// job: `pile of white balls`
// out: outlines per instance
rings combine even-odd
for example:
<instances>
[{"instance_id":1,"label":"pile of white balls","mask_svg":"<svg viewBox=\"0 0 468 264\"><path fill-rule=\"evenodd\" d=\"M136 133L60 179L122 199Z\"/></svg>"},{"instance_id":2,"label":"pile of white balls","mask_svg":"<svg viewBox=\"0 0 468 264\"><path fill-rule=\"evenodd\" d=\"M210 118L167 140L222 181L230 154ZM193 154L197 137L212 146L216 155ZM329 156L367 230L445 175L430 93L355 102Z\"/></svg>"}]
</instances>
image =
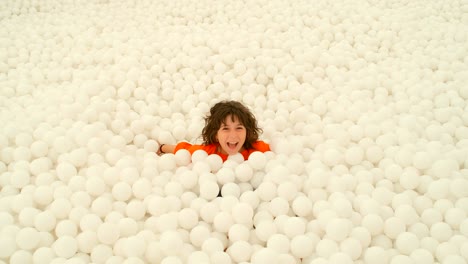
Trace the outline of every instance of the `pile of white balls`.
<instances>
[{"instance_id":1,"label":"pile of white balls","mask_svg":"<svg viewBox=\"0 0 468 264\"><path fill-rule=\"evenodd\" d=\"M269 1L165 1L121 1L117 0L67 1L0 1L0 263L92 263L201 263L418 264L468 264L468 16L466 1L367 1ZM273 152L252 154L247 162L237 155L223 163L220 158L200 151L191 156L186 150L161 156L154 154L160 143L175 143L184 139L198 144L205 114L214 103L224 99L239 100L252 109L263 129L262 139L271 143Z\"/></svg>"}]
</instances>

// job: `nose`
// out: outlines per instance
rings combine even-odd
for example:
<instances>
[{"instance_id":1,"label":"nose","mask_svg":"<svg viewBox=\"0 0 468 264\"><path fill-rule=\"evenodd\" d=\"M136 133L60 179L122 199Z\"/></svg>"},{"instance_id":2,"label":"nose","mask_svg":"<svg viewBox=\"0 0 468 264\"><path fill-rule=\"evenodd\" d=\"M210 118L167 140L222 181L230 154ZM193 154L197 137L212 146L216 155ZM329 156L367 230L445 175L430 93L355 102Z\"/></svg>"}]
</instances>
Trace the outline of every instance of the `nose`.
<instances>
[{"instance_id":1,"label":"nose","mask_svg":"<svg viewBox=\"0 0 468 264\"><path fill-rule=\"evenodd\" d=\"M235 130L230 130L228 134L228 138L231 139L236 139L238 134Z\"/></svg>"}]
</instances>

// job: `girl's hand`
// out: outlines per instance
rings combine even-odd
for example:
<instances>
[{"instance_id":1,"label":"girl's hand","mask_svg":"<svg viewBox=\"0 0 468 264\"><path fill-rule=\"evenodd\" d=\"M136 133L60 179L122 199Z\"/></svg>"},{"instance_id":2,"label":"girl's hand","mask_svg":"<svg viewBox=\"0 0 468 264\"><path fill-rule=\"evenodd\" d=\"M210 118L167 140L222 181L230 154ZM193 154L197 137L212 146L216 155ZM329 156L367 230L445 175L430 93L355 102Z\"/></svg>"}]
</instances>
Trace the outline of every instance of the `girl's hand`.
<instances>
[{"instance_id":1,"label":"girl's hand","mask_svg":"<svg viewBox=\"0 0 468 264\"><path fill-rule=\"evenodd\" d=\"M164 148L165 144L160 144L160 145L156 153L158 154L156 155L160 155L165 154L163 151L163 146Z\"/></svg>"},{"instance_id":2,"label":"girl's hand","mask_svg":"<svg viewBox=\"0 0 468 264\"><path fill-rule=\"evenodd\" d=\"M164 144L160 144L160 147L159 147L157 152L155 152L159 155L165 154L168 153L173 153L175 149L176 145Z\"/></svg>"}]
</instances>

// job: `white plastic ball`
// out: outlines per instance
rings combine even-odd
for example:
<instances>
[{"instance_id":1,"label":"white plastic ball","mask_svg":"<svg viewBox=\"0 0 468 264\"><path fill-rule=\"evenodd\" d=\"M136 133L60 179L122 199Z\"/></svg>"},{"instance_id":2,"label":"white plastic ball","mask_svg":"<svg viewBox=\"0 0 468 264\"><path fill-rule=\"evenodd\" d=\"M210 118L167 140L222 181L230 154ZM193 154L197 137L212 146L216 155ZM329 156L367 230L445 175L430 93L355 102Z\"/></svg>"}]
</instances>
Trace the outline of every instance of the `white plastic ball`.
<instances>
[{"instance_id":1,"label":"white plastic ball","mask_svg":"<svg viewBox=\"0 0 468 264\"><path fill-rule=\"evenodd\" d=\"M347 238L350 233L352 225L350 221L346 219L334 218L336 219L333 219L326 225L326 229L325 229L327 237L334 240L338 242L342 241L346 238Z\"/></svg>"},{"instance_id":2,"label":"white plastic ball","mask_svg":"<svg viewBox=\"0 0 468 264\"><path fill-rule=\"evenodd\" d=\"M229 183L234 182L235 180L236 175L232 169L230 168L222 167L216 174L218 183L223 185Z\"/></svg>"},{"instance_id":3,"label":"white plastic ball","mask_svg":"<svg viewBox=\"0 0 468 264\"><path fill-rule=\"evenodd\" d=\"M243 163L239 165L238 165L235 169L236 178L241 182L247 182L252 179L253 175L253 170L247 163Z\"/></svg>"},{"instance_id":4,"label":"white plastic ball","mask_svg":"<svg viewBox=\"0 0 468 264\"><path fill-rule=\"evenodd\" d=\"M63 162L59 164L58 165L56 169L56 170L58 178L64 182L67 183L72 177L77 175L77 170L73 164L65 162Z\"/></svg>"},{"instance_id":5,"label":"white plastic ball","mask_svg":"<svg viewBox=\"0 0 468 264\"><path fill-rule=\"evenodd\" d=\"M211 235L211 231L207 226L199 225L198 225L191 230L189 236L190 242L195 246L202 246L203 242L208 239Z\"/></svg>"},{"instance_id":6,"label":"white plastic ball","mask_svg":"<svg viewBox=\"0 0 468 264\"><path fill-rule=\"evenodd\" d=\"M286 181L288 182L283 182L278 185L277 192L278 196L283 198L289 201L293 200L296 196L298 192L298 189L296 184L291 181Z\"/></svg>"},{"instance_id":7,"label":"white plastic ball","mask_svg":"<svg viewBox=\"0 0 468 264\"><path fill-rule=\"evenodd\" d=\"M404 171L402 175L401 174L399 183L400 181L401 186L407 190L411 190L416 189L419 185L420 181L419 180L420 176L416 171L412 170L406 170L408 171Z\"/></svg>"},{"instance_id":8,"label":"white plastic ball","mask_svg":"<svg viewBox=\"0 0 468 264\"><path fill-rule=\"evenodd\" d=\"M212 253L210 259L212 263L227 264L233 263L232 262L231 257L225 252L224 252L217 251Z\"/></svg>"},{"instance_id":9,"label":"white plastic ball","mask_svg":"<svg viewBox=\"0 0 468 264\"><path fill-rule=\"evenodd\" d=\"M17 251L17 245L15 242L15 238L11 236L9 236L5 234L0 234L0 245L2 249L0 252L0 257L4 259L8 258L9 257L15 252Z\"/></svg>"},{"instance_id":10,"label":"white plastic ball","mask_svg":"<svg viewBox=\"0 0 468 264\"><path fill-rule=\"evenodd\" d=\"M454 255L450 255L444 258L442 264L466 264L467 262L467 260L461 256L453 254Z\"/></svg>"},{"instance_id":11,"label":"white plastic ball","mask_svg":"<svg viewBox=\"0 0 468 264\"><path fill-rule=\"evenodd\" d=\"M14 252L9 259L9 263L13 264L30 263L32 262L32 255L29 251L23 250L19 250L15 252Z\"/></svg>"},{"instance_id":12,"label":"white plastic ball","mask_svg":"<svg viewBox=\"0 0 468 264\"><path fill-rule=\"evenodd\" d=\"M297 258L304 258L308 257L313 254L314 248L314 242L309 236L305 235L299 235L292 238L290 244L290 249L292 254Z\"/></svg>"},{"instance_id":13,"label":"white plastic ball","mask_svg":"<svg viewBox=\"0 0 468 264\"><path fill-rule=\"evenodd\" d=\"M57 223L57 224L55 227L55 234L57 237L66 236L76 237L78 230L77 224L71 220L67 219L64 219Z\"/></svg>"},{"instance_id":14,"label":"white plastic ball","mask_svg":"<svg viewBox=\"0 0 468 264\"><path fill-rule=\"evenodd\" d=\"M304 234L306 229L305 220L299 217L291 217L286 220L286 221L283 228L284 230L284 234L290 238L300 235Z\"/></svg>"},{"instance_id":15,"label":"white plastic ball","mask_svg":"<svg viewBox=\"0 0 468 264\"><path fill-rule=\"evenodd\" d=\"M446 211L444 216L445 222L449 224L453 229L459 229L460 225L466 218L466 213L460 208L451 208Z\"/></svg>"},{"instance_id":16,"label":"white plastic ball","mask_svg":"<svg viewBox=\"0 0 468 264\"><path fill-rule=\"evenodd\" d=\"M161 248L162 252L168 255L174 255L179 253L183 245L183 241L180 235L175 231L166 231L161 234L160 241Z\"/></svg>"},{"instance_id":17,"label":"white plastic ball","mask_svg":"<svg viewBox=\"0 0 468 264\"><path fill-rule=\"evenodd\" d=\"M222 168L223 164L223 160L222 159L219 155L214 154L210 154L206 159L207 164L208 162L210 169L211 167L211 172L215 172L214 173L218 171Z\"/></svg>"},{"instance_id":18,"label":"white plastic ball","mask_svg":"<svg viewBox=\"0 0 468 264\"><path fill-rule=\"evenodd\" d=\"M45 247L40 247L42 248L38 248L33 254L32 258L34 263L50 263L56 256L54 252L51 248Z\"/></svg>"},{"instance_id":19,"label":"white plastic ball","mask_svg":"<svg viewBox=\"0 0 468 264\"><path fill-rule=\"evenodd\" d=\"M248 224L252 222L253 220L254 211L252 207L249 204L240 202L242 203L237 203L232 209L232 215L235 222L239 224Z\"/></svg>"},{"instance_id":20,"label":"white plastic ball","mask_svg":"<svg viewBox=\"0 0 468 264\"><path fill-rule=\"evenodd\" d=\"M159 163L158 161L160 171L169 171L173 170L176 166L177 163L176 162L175 156L172 154L165 154L167 155L162 155L159 160Z\"/></svg>"},{"instance_id":21,"label":"white plastic ball","mask_svg":"<svg viewBox=\"0 0 468 264\"><path fill-rule=\"evenodd\" d=\"M269 205L269 210L271 214L275 217L282 215L286 215L288 213L289 209L289 205L288 201L280 197L275 197L277 198L272 199Z\"/></svg>"},{"instance_id":22,"label":"white plastic ball","mask_svg":"<svg viewBox=\"0 0 468 264\"><path fill-rule=\"evenodd\" d=\"M413 166L418 169L421 170L429 169L432 163L432 158L430 154L426 152L417 152L414 154L413 161Z\"/></svg>"},{"instance_id":23,"label":"white plastic ball","mask_svg":"<svg viewBox=\"0 0 468 264\"><path fill-rule=\"evenodd\" d=\"M140 258L144 255L146 248L146 242L143 238L136 236L130 236L124 240L123 249L125 256L130 257L135 257Z\"/></svg>"},{"instance_id":24,"label":"white plastic ball","mask_svg":"<svg viewBox=\"0 0 468 264\"><path fill-rule=\"evenodd\" d=\"M430 233L432 237L436 239L440 242L444 242L446 241L452 236L453 232L453 231L449 224L448 224L444 222L437 222L439 223L434 223L430 228Z\"/></svg>"},{"instance_id":25,"label":"white plastic ball","mask_svg":"<svg viewBox=\"0 0 468 264\"><path fill-rule=\"evenodd\" d=\"M353 238L347 238L340 243L340 251L350 256L352 258L350 259L356 260L361 256L362 252L362 248L361 244L357 239Z\"/></svg>"},{"instance_id":26,"label":"white plastic ball","mask_svg":"<svg viewBox=\"0 0 468 264\"><path fill-rule=\"evenodd\" d=\"M147 197L151 194L152 188L151 182L148 179L144 178L139 178L132 186L132 192L135 197L139 199L143 199Z\"/></svg>"},{"instance_id":27,"label":"white plastic ball","mask_svg":"<svg viewBox=\"0 0 468 264\"><path fill-rule=\"evenodd\" d=\"M89 214L84 215L80 220L79 225L82 231L88 231L86 230L92 231L96 231L98 227L98 226L102 224L102 221L100 217L94 214L89 213Z\"/></svg>"},{"instance_id":28,"label":"white plastic ball","mask_svg":"<svg viewBox=\"0 0 468 264\"><path fill-rule=\"evenodd\" d=\"M99 242L104 243L102 244L112 245L119 239L120 233L119 229L117 224L111 223L102 223L98 228L96 233L98 238Z\"/></svg>"},{"instance_id":29,"label":"white plastic ball","mask_svg":"<svg viewBox=\"0 0 468 264\"><path fill-rule=\"evenodd\" d=\"M179 166L183 166L188 165L191 161L192 158L189 151L185 149L182 149L178 151L174 154L175 156L176 164Z\"/></svg>"},{"instance_id":30,"label":"white plastic ball","mask_svg":"<svg viewBox=\"0 0 468 264\"><path fill-rule=\"evenodd\" d=\"M250 229L246 226L242 224L235 224L231 226L228 232L229 241L234 242L241 240L244 241L249 241L250 233Z\"/></svg>"},{"instance_id":31,"label":"white plastic ball","mask_svg":"<svg viewBox=\"0 0 468 264\"><path fill-rule=\"evenodd\" d=\"M218 194L220 190L220 189L217 183L212 181L207 181L200 184L200 196L205 199L207 200L211 200L215 198Z\"/></svg>"},{"instance_id":32,"label":"white plastic ball","mask_svg":"<svg viewBox=\"0 0 468 264\"><path fill-rule=\"evenodd\" d=\"M195 150L197 151L193 152L191 156L193 164L198 162L203 161L208 157L208 154L203 150Z\"/></svg>"},{"instance_id":33,"label":"white plastic ball","mask_svg":"<svg viewBox=\"0 0 468 264\"><path fill-rule=\"evenodd\" d=\"M255 233L260 240L263 241L267 241L273 234L277 233L277 229L276 225L273 222L267 221L266 220L256 224Z\"/></svg>"},{"instance_id":34,"label":"white plastic ball","mask_svg":"<svg viewBox=\"0 0 468 264\"><path fill-rule=\"evenodd\" d=\"M264 168L267 162L267 159L264 153L260 152L256 151L258 152L254 152L251 154L250 155L248 159L248 162L251 167L256 170L260 170L260 169Z\"/></svg>"},{"instance_id":35,"label":"white plastic ball","mask_svg":"<svg viewBox=\"0 0 468 264\"><path fill-rule=\"evenodd\" d=\"M183 208L179 213L178 219L179 221L179 225L183 228L190 230L198 224L199 218L198 214L194 209L188 208Z\"/></svg>"},{"instance_id":36,"label":"white plastic ball","mask_svg":"<svg viewBox=\"0 0 468 264\"><path fill-rule=\"evenodd\" d=\"M214 237L211 237L204 241L203 244L201 248L204 252L208 253L219 252L223 252L224 250L224 246L222 241Z\"/></svg>"},{"instance_id":37,"label":"white plastic ball","mask_svg":"<svg viewBox=\"0 0 468 264\"><path fill-rule=\"evenodd\" d=\"M27 227L20 230L19 231L16 236L16 243L18 247L19 248L25 250L30 250L34 249L39 245L40 239L39 232L34 228Z\"/></svg>"},{"instance_id":38,"label":"white plastic ball","mask_svg":"<svg viewBox=\"0 0 468 264\"><path fill-rule=\"evenodd\" d=\"M275 197L277 193L277 189L276 185L273 182L265 181L260 184L260 185L255 191L258 195L261 200L266 201L270 201Z\"/></svg>"},{"instance_id":39,"label":"white plastic ball","mask_svg":"<svg viewBox=\"0 0 468 264\"><path fill-rule=\"evenodd\" d=\"M389 258L386 253L384 248L374 246L367 249L366 250L364 254L364 261L369 264L372 263L387 263L389 262Z\"/></svg>"},{"instance_id":40,"label":"white plastic ball","mask_svg":"<svg viewBox=\"0 0 468 264\"><path fill-rule=\"evenodd\" d=\"M237 198L239 197L241 193L241 189L240 185L232 182L231 182L223 185L221 191L221 196L225 197L230 196L236 197Z\"/></svg>"},{"instance_id":41,"label":"white plastic ball","mask_svg":"<svg viewBox=\"0 0 468 264\"><path fill-rule=\"evenodd\" d=\"M252 264L257 263L257 264L264 263L279 263L279 254L276 252L268 248L263 248L253 253L251 258L251 262Z\"/></svg>"},{"instance_id":42,"label":"white plastic ball","mask_svg":"<svg viewBox=\"0 0 468 264\"><path fill-rule=\"evenodd\" d=\"M300 217L305 217L311 214L312 212L312 201L308 198L305 196L299 196L295 198L292 203L292 208L295 214Z\"/></svg>"},{"instance_id":43,"label":"white plastic ball","mask_svg":"<svg viewBox=\"0 0 468 264\"><path fill-rule=\"evenodd\" d=\"M399 236L398 235L406 231L406 225L400 218L392 217L385 220L384 227L384 234L390 238L395 239Z\"/></svg>"},{"instance_id":44,"label":"white plastic ball","mask_svg":"<svg viewBox=\"0 0 468 264\"><path fill-rule=\"evenodd\" d=\"M279 253L288 253L290 249L290 242L291 242L289 238L282 234L274 234L268 239L267 243L267 247ZM299 252L299 254L304 252L300 252L301 248L297 248L297 251ZM299 242L301 240L300 238L295 242Z\"/></svg>"},{"instance_id":45,"label":"white plastic ball","mask_svg":"<svg viewBox=\"0 0 468 264\"><path fill-rule=\"evenodd\" d=\"M364 216L362 219L362 226L366 228L372 235L377 235L381 233L382 233L384 227L384 223L381 217L377 215L373 214L371 214Z\"/></svg>"},{"instance_id":46,"label":"white plastic ball","mask_svg":"<svg viewBox=\"0 0 468 264\"><path fill-rule=\"evenodd\" d=\"M69 258L75 255L78 249L78 245L76 239L72 237L68 236L62 236L57 239L54 243L52 247L54 251L57 256L65 258Z\"/></svg>"},{"instance_id":47,"label":"white plastic ball","mask_svg":"<svg viewBox=\"0 0 468 264\"><path fill-rule=\"evenodd\" d=\"M411 253L410 258L417 264L422 263L420 264L425 263L432 264L434 261L434 256L429 251L425 249L420 248L415 250Z\"/></svg>"},{"instance_id":48,"label":"white plastic ball","mask_svg":"<svg viewBox=\"0 0 468 264\"><path fill-rule=\"evenodd\" d=\"M338 252L338 246L335 241L328 239L321 239L317 244L315 248L315 250L318 256L325 258L328 258L337 252Z\"/></svg>"},{"instance_id":49,"label":"white plastic ball","mask_svg":"<svg viewBox=\"0 0 468 264\"><path fill-rule=\"evenodd\" d=\"M227 212L220 212L214 217L213 221L213 225L214 229L218 231L218 232L227 233L231 227L234 223L234 220L231 214Z\"/></svg>"},{"instance_id":50,"label":"white plastic ball","mask_svg":"<svg viewBox=\"0 0 468 264\"><path fill-rule=\"evenodd\" d=\"M251 259L251 255L253 252L252 247L248 242L240 240L233 243L230 246L227 250L227 252L230 256L232 260L238 263L246 262L247 261Z\"/></svg>"},{"instance_id":51,"label":"white plastic ball","mask_svg":"<svg viewBox=\"0 0 468 264\"><path fill-rule=\"evenodd\" d=\"M90 262L101 263L105 261L107 261L112 258L113 254L113 251L111 247L103 244L99 244L92 248L90 256ZM121 255L120 251L116 250L117 251L119 255ZM128 261L131 258L127 258Z\"/></svg>"},{"instance_id":52,"label":"white plastic ball","mask_svg":"<svg viewBox=\"0 0 468 264\"><path fill-rule=\"evenodd\" d=\"M429 173L429 175L434 177L437 178L448 178L451 174L453 171L457 171L459 169L459 165L456 160L446 159L442 159L440 160L436 160L436 161L432 163Z\"/></svg>"},{"instance_id":53,"label":"white plastic ball","mask_svg":"<svg viewBox=\"0 0 468 264\"><path fill-rule=\"evenodd\" d=\"M120 201L126 201L131 198L132 192L132 187L126 182L120 181L122 182L119 182L112 187L112 194L115 200Z\"/></svg>"},{"instance_id":54,"label":"white plastic ball","mask_svg":"<svg viewBox=\"0 0 468 264\"><path fill-rule=\"evenodd\" d=\"M187 259L187 263L195 264L198 263L208 263L210 260L210 256L206 253L202 251L194 251L189 255Z\"/></svg>"},{"instance_id":55,"label":"white plastic ball","mask_svg":"<svg viewBox=\"0 0 468 264\"><path fill-rule=\"evenodd\" d=\"M18 216L19 223L23 226L25 226L30 227L34 225L34 220L36 217L40 212L41 211L35 208L25 208L21 210Z\"/></svg>"},{"instance_id":56,"label":"white plastic ball","mask_svg":"<svg viewBox=\"0 0 468 264\"><path fill-rule=\"evenodd\" d=\"M411 233L407 232L403 232L396 238L395 245L397 250L403 254L409 255L410 254L415 250L419 248L420 242L417 236Z\"/></svg>"},{"instance_id":57,"label":"white plastic ball","mask_svg":"<svg viewBox=\"0 0 468 264\"><path fill-rule=\"evenodd\" d=\"M453 179L450 183L450 187L449 185L450 191L450 193L458 198L467 197L468 195L468 181L467 179L459 178L457 179Z\"/></svg>"},{"instance_id":58,"label":"white plastic ball","mask_svg":"<svg viewBox=\"0 0 468 264\"><path fill-rule=\"evenodd\" d=\"M106 189L106 185L104 181L101 177L95 176L91 177L89 177L86 182L86 191L90 194L96 197L102 194Z\"/></svg>"},{"instance_id":59,"label":"white plastic ball","mask_svg":"<svg viewBox=\"0 0 468 264\"><path fill-rule=\"evenodd\" d=\"M16 188L20 189L24 187L30 183L30 175L28 171L20 170L18 170L13 173L10 178L10 182L11 186Z\"/></svg>"},{"instance_id":60,"label":"white plastic ball","mask_svg":"<svg viewBox=\"0 0 468 264\"><path fill-rule=\"evenodd\" d=\"M448 242L444 242L440 244L439 244L436 249L435 252L435 256L438 261L442 261L443 262L447 257L451 255L455 255L459 254L459 250L457 246L452 244Z\"/></svg>"},{"instance_id":61,"label":"white plastic ball","mask_svg":"<svg viewBox=\"0 0 468 264\"><path fill-rule=\"evenodd\" d=\"M364 152L362 148L357 146L353 146L353 147L348 148L345 153L345 161L352 166L361 163L364 157Z\"/></svg>"}]
</instances>

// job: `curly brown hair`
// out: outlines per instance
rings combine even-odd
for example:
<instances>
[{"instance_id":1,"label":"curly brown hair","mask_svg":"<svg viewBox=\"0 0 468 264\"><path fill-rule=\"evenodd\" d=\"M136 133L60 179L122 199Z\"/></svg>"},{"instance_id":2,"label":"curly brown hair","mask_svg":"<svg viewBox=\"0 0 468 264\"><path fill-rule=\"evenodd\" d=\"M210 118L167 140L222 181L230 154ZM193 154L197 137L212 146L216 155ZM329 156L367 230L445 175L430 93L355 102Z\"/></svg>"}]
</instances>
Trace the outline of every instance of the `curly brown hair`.
<instances>
[{"instance_id":1,"label":"curly brown hair","mask_svg":"<svg viewBox=\"0 0 468 264\"><path fill-rule=\"evenodd\" d=\"M221 126L225 121L226 117L231 116L233 122L236 119L246 128L246 138L243 148L248 149L253 148L253 143L258 140L259 136L263 130L259 128L255 117L248 108L239 102L235 101L222 101L215 104L210 110L210 114L205 117L205 126L202 131L203 144L206 145L217 143L217 138L216 140L217 133Z\"/></svg>"}]
</instances>

